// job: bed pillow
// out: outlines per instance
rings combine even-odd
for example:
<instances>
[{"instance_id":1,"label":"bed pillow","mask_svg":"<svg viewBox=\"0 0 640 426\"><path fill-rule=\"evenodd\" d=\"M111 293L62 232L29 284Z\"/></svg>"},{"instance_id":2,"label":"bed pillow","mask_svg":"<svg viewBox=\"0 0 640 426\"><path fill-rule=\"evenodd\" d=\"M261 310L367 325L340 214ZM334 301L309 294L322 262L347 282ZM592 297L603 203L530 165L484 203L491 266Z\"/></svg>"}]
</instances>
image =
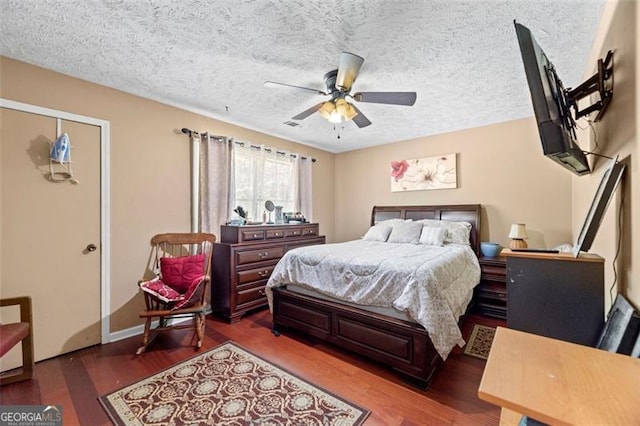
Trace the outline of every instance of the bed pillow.
<instances>
[{"instance_id":1,"label":"bed pillow","mask_svg":"<svg viewBox=\"0 0 640 426\"><path fill-rule=\"evenodd\" d=\"M447 233L444 243L450 243L470 245L469 239L470 239L471 224L467 222L460 222L443 220L423 219L418 222L423 224L426 227L434 227L446 229Z\"/></svg>"},{"instance_id":2,"label":"bed pillow","mask_svg":"<svg viewBox=\"0 0 640 426\"><path fill-rule=\"evenodd\" d=\"M443 246L447 234L447 230L443 227L423 226L422 229L419 241L419 244L439 246Z\"/></svg>"},{"instance_id":3,"label":"bed pillow","mask_svg":"<svg viewBox=\"0 0 640 426\"><path fill-rule=\"evenodd\" d=\"M447 230L447 235L445 239L445 243L452 243L459 244L470 245L470 232L472 227L470 223L465 222L442 221L442 222Z\"/></svg>"},{"instance_id":4,"label":"bed pillow","mask_svg":"<svg viewBox=\"0 0 640 426\"><path fill-rule=\"evenodd\" d=\"M390 225L380 223L370 227L366 234L364 235L363 240L373 241L377 241L386 242L392 229Z\"/></svg>"},{"instance_id":5,"label":"bed pillow","mask_svg":"<svg viewBox=\"0 0 640 426\"><path fill-rule=\"evenodd\" d=\"M408 243L417 244L419 241L423 225L418 222L409 221L405 221L401 223L395 223L388 238L387 242L394 243Z\"/></svg>"},{"instance_id":6,"label":"bed pillow","mask_svg":"<svg viewBox=\"0 0 640 426\"><path fill-rule=\"evenodd\" d=\"M407 222L411 222L412 220L413 219L408 219L406 220L398 218L393 218L395 219L389 219L377 222L376 225L384 225L388 226L393 227L397 224L401 224Z\"/></svg>"}]
</instances>

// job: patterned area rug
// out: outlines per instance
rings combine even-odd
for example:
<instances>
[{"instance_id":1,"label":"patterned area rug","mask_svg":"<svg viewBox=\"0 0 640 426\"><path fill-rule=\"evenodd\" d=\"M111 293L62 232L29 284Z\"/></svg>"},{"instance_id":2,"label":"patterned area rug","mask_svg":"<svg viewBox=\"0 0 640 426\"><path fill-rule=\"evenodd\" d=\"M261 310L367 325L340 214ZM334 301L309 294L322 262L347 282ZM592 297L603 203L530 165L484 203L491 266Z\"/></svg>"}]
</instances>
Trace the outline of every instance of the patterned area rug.
<instances>
[{"instance_id":1,"label":"patterned area rug","mask_svg":"<svg viewBox=\"0 0 640 426\"><path fill-rule=\"evenodd\" d=\"M275 425L361 425L370 412L277 367L231 342L227 342L215 348L105 396L99 397L100 403L116 425L176 425L190 424L213 425L246 425L250 424Z\"/></svg>"},{"instance_id":2,"label":"patterned area rug","mask_svg":"<svg viewBox=\"0 0 640 426\"><path fill-rule=\"evenodd\" d=\"M496 329L492 327L476 324L475 323L472 332L465 346L464 351L465 354L486 360L488 357L495 333Z\"/></svg>"}]
</instances>

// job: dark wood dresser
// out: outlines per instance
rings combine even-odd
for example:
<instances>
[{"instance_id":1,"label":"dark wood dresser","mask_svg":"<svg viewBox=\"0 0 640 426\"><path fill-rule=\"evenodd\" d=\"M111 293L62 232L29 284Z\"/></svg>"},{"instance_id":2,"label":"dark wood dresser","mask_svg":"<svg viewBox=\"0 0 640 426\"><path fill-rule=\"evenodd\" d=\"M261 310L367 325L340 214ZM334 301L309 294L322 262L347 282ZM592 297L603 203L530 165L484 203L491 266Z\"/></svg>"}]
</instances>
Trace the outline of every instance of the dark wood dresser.
<instances>
[{"instance_id":1,"label":"dark wood dresser","mask_svg":"<svg viewBox=\"0 0 640 426\"><path fill-rule=\"evenodd\" d=\"M506 273L506 258L501 256L497 257L480 257L479 261L481 269L481 281L475 288L475 311L482 315L494 317L507 320L507 296Z\"/></svg>"},{"instance_id":2,"label":"dark wood dresser","mask_svg":"<svg viewBox=\"0 0 640 426\"><path fill-rule=\"evenodd\" d=\"M304 223L304 224L221 226L220 241L214 245L214 259L213 263L211 304L214 312L222 316L231 323L239 321L244 314L251 310L263 307L267 305L264 289L270 275L278 261L287 251L298 247L325 243L325 237L319 235L319 225L315 223Z\"/></svg>"}]
</instances>

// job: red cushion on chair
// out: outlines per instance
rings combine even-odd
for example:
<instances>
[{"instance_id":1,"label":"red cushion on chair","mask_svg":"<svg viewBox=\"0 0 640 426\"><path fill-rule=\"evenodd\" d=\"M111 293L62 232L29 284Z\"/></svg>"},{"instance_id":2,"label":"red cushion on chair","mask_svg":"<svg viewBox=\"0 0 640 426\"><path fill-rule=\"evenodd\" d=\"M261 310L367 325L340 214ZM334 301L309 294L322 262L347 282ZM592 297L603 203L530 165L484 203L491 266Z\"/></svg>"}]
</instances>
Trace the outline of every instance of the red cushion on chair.
<instances>
[{"instance_id":1,"label":"red cushion on chair","mask_svg":"<svg viewBox=\"0 0 640 426\"><path fill-rule=\"evenodd\" d=\"M17 344L29 334L29 323L25 322L21 322L17 323L0 324L0 356L2 356Z\"/></svg>"},{"instance_id":2,"label":"red cushion on chair","mask_svg":"<svg viewBox=\"0 0 640 426\"><path fill-rule=\"evenodd\" d=\"M153 280L140 283L140 287L143 291L148 293L167 303L172 302L179 302L184 300L184 296L176 291L171 287L165 284L162 280L158 279Z\"/></svg>"},{"instance_id":3,"label":"red cushion on chair","mask_svg":"<svg viewBox=\"0 0 640 426\"><path fill-rule=\"evenodd\" d=\"M192 281L187 291L184 295L184 299L176 304L173 309L177 309L189 307L194 304L200 300L201 293L204 281L204 275L201 276Z\"/></svg>"},{"instance_id":4,"label":"red cushion on chair","mask_svg":"<svg viewBox=\"0 0 640 426\"><path fill-rule=\"evenodd\" d=\"M198 255L177 257L173 258L169 257L160 258L162 280L165 284L171 287L178 292L182 294L186 293L189 289L193 281L201 277L204 273L204 253Z\"/></svg>"}]
</instances>

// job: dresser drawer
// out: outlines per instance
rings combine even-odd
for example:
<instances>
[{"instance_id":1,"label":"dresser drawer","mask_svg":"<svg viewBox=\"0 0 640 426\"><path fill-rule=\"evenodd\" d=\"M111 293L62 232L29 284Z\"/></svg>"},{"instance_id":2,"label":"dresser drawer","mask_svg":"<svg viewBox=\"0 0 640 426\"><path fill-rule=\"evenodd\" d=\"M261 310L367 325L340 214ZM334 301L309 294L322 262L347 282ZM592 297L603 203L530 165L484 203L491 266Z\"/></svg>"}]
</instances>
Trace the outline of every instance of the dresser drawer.
<instances>
[{"instance_id":1,"label":"dresser drawer","mask_svg":"<svg viewBox=\"0 0 640 426\"><path fill-rule=\"evenodd\" d=\"M507 298L507 294L506 285L496 282L485 281L487 282L481 282L476 288L476 292L478 296L483 298L500 300L506 302Z\"/></svg>"},{"instance_id":2,"label":"dresser drawer","mask_svg":"<svg viewBox=\"0 0 640 426\"><path fill-rule=\"evenodd\" d=\"M273 230L266 230L266 239L283 239L285 235L285 231L282 229L275 229Z\"/></svg>"},{"instance_id":3,"label":"dresser drawer","mask_svg":"<svg viewBox=\"0 0 640 426\"><path fill-rule=\"evenodd\" d=\"M254 281L265 280L269 278L275 266L276 265L270 266L237 272L237 284L243 284Z\"/></svg>"},{"instance_id":4,"label":"dresser drawer","mask_svg":"<svg viewBox=\"0 0 640 426\"><path fill-rule=\"evenodd\" d=\"M481 273L483 279L491 279L506 282L506 269L503 267L488 265L483 265L482 268L482 275Z\"/></svg>"},{"instance_id":5,"label":"dresser drawer","mask_svg":"<svg viewBox=\"0 0 640 426\"><path fill-rule=\"evenodd\" d=\"M252 230L248 229L250 230L244 230L240 231L241 235L241 240L244 241L263 240L265 237L265 230Z\"/></svg>"},{"instance_id":6,"label":"dresser drawer","mask_svg":"<svg viewBox=\"0 0 640 426\"><path fill-rule=\"evenodd\" d=\"M245 304L259 300L263 300L265 304L267 303L266 298L264 291L266 283L266 280L261 280L263 281L254 282L247 284L237 286L237 290L236 301L238 307L241 308L241 305Z\"/></svg>"},{"instance_id":7,"label":"dresser drawer","mask_svg":"<svg viewBox=\"0 0 640 426\"><path fill-rule=\"evenodd\" d=\"M255 250L237 251L236 254L236 264L239 265L256 262L270 260L274 259L278 259L284 255L284 246L278 246L280 247L263 248Z\"/></svg>"},{"instance_id":8,"label":"dresser drawer","mask_svg":"<svg viewBox=\"0 0 640 426\"><path fill-rule=\"evenodd\" d=\"M317 236L318 232L318 228L316 227L304 227L306 228L302 228L302 235L305 236Z\"/></svg>"},{"instance_id":9,"label":"dresser drawer","mask_svg":"<svg viewBox=\"0 0 640 426\"><path fill-rule=\"evenodd\" d=\"M302 228L298 227L290 229L285 229L285 237L297 237L302 236Z\"/></svg>"}]
</instances>

